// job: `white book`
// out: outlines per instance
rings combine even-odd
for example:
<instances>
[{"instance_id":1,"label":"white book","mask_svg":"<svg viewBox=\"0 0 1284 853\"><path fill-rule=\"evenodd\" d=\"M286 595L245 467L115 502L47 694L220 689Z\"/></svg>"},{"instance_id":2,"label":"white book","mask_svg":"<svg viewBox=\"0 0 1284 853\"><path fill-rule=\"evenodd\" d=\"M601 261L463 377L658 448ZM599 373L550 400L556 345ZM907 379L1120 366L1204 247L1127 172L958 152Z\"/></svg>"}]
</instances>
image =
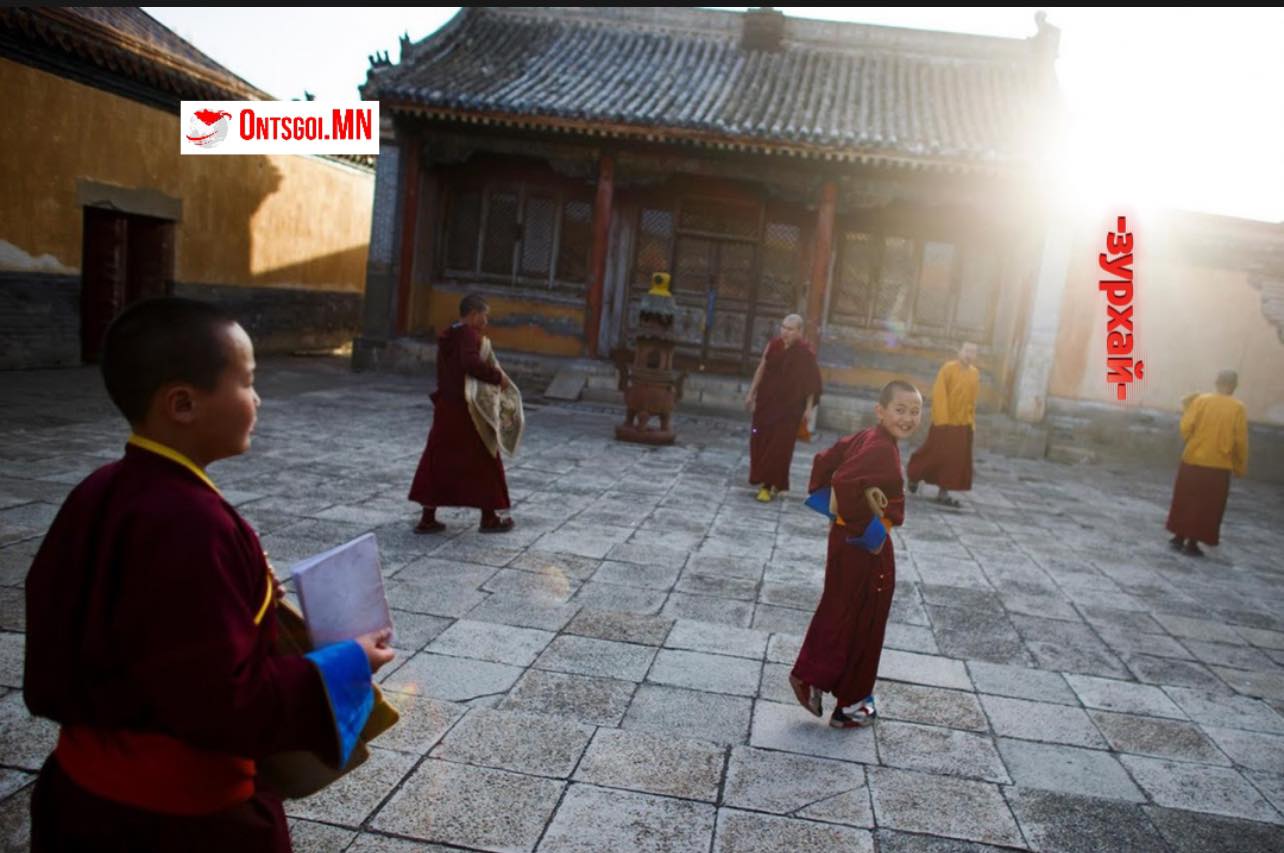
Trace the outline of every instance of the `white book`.
<instances>
[{"instance_id":1,"label":"white book","mask_svg":"<svg viewBox=\"0 0 1284 853\"><path fill-rule=\"evenodd\" d=\"M385 593L376 539L373 533L367 533L349 542L303 560L290 568L311 640L315 648L350 639L371 632L393 627Z\"/></svg>"}]
</instances>

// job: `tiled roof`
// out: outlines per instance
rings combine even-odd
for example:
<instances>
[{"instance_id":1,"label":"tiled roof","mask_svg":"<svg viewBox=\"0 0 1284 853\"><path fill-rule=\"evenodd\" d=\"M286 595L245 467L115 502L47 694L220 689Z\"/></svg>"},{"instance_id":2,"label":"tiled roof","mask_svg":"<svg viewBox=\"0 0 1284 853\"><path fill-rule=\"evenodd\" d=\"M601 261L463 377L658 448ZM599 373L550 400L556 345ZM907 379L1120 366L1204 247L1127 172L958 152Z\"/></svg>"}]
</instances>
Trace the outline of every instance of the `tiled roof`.
<instances>
[{"instance_id":1,"label":"tiled roof","mask_svg":"<svg viewBox=\"0 0 1284 853\"><path fill-rule=\"evenodd\" d=\"M392 108L463 120L555 128L599 135L683 140L719 146L851 160L886 158L1002 165L1030 156L1029 127L1055 100L1051 68L1056 49L1056 29L1041 25L1038 37L1009 39L788 18L778 50L746 50L741 35L745 13L692 9L571 8L466 8L437 32L415 45L404 45L400 64L374 66L363 92Z\"/></svg>"},{"instance_id":2,"label":"tiled roof","mask_svg":"<svg viewBox=\"0 0 1284 853\"><path fill-rule=\"evenodd\" d=\"M119 75L144 84L174 98L175 102L185 99L234 100L271 98L214 61L137 7L0 7L0 29L12 38L50 53L67 55L92 64L106 73Z\"/></svg>"}]
</instances>

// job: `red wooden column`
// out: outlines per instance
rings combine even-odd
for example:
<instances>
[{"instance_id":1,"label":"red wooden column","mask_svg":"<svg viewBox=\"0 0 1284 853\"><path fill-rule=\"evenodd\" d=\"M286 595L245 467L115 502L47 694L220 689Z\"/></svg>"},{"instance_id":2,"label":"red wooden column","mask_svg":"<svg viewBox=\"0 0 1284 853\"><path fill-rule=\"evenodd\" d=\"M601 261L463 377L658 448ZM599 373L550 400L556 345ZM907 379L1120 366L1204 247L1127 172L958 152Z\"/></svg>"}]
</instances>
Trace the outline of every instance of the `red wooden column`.
<instances>
[{"instance_id":1,"label":"red wooden column","mask_svg":"<svg viewBox=\"0 0 1284 853\"><path fill-rule=\"evenodd\" d=\"M828 283L829 265L832 249L837 193L836 183L828 181L823 185L819 204L812 258L812 267L808 294L806 323L807 339L815 345L819 345L821 320L825 302L825 293Z\"/></svg>"},{"instance_id":2,"label":"red wooden column","mask_svg":"<svg viewBox=\"0 0 1284 853\"><path fill-rule=\"evenodd\" d=\"M603 153L599 161L599 172L593 222L593 244L590 262L590 286L587 296L584 334L588 357L598 357L599 334L604 300L605 273L613 202L613 187L614 163L612 154Z\"/></svg>"},{"instance_id":3,"label":"red wooden column","mask_svg":"<svg viewBox=\"0 0 1284 853\"><path fill-rule=\"evenodd\" d=\"M404 147L405 165L402 176L401 197L402 222L398 281L395 310L394 335L404 335L408 331L410 319L410 305L416 249L416 237L419 206L421 140L418 134L410 137Z\"/></svg>"}]
</instances>

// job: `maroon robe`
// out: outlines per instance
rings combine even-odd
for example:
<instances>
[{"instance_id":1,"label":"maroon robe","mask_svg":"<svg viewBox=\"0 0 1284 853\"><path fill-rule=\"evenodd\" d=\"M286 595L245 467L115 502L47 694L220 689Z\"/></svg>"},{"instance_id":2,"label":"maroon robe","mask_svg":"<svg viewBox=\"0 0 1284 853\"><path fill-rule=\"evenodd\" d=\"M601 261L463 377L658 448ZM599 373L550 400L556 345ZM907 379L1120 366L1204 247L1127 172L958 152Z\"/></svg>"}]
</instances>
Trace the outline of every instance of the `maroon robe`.
<instances>
[{"instance_id":1,"label":"maroon robe","mask_svg":"<svg viewBox=\"0 0 1284 853\"><path fill-rule=\"evenodd\" d=\"M1213 546L1219 545L1220 527L1228 500L1231 473L1229 469L1209 467L1182 462L1179 466L1166 525L1168 531L1184 539L1192 539Z\"/></svg>"},{"instance_id":2,"label":"maroon robe","mask_svg":"<svg viewBox=\"0 0 1284 853\"><path fill-rule=\"evenodd\" d=\"M867 487L879 487L890 501L883 515L895 525L903 524L905 507L899 450L895 439L880 424L839 440L833 447L815 457L808 492L830 486L836 496L838 513L846 525L831 523L823 593L792 672L795 677L837 697L840 708L855 704L873 693L895 582L895 555L890 534L878 555L846 542L848 537L862 534L874 516L863 493Z\"/></svg>"},{"instance_id":3,"label":"maroon robe","mask_svg":"<svg viewBox=\"0 0 1284 853\"><path fill-rule=\"evenodd\" d=\"M489 384L501 384L500 370L483 363L480 356L481 337L477 331L462 323L455 323L439 336L437 355L438 387L431 396L434 406L434 415L427 442L412 483L408 499L428 507L452 506L473 507L485 510L508 509L510 505L504 470L498 453L490 454L470 417L465 395L465 376L469 375Z\"/></svg>"},{"instance_id":4,"label":"maroon robe","mask_svg":"<svg viewBox=\"0 0 1284 853\"><path fill-rule=\"evenodd\" d=\"M769 342L765 355L765 363L753 415L750 448L750 484L774 487L779 491L787 491L789 487L789 473L799 426L805 411L808 397L819 399L822 389L822 380L814 351L806 341L800 340L791 347L786 347L782 339L777 336Z\"/></svg>"},{"instance_id":5,"label":"maroon robe","mask_svg":"<svg viewBox=\"0 0 1284 853\"><path fill-rule=\"evenodd\" d=\"M907 476L910 482L925 482L949 491L967 491L972 488L973 470L973 448L974 428L967 425L934 425L930 427L926 442L912 454L908 463Z\"/></svg>"},{"instance_id":6,"label":"maroon robe","mask_svg":"<svg viewBox=\"0 0 1284 853\"><path fill-rule=\"evenodd\" d=\"M73 490L57 514L26 579L27 628L24 695L31 713L58 721L69 748L79 731L123 745L127 771L116 762L96 763L61 744L43 767L32 797L33 851L91 850L288 851L291 846L279 796L254 784L252 761L280 751L307 749L336 764L338 747L320 672L302 656L274 656L275 601L267 562L255 532L222 497L183 465L144 449L128 445L124 458L97 470ZM215 786L208 774L182 769L166 782L132 763L153 754L136 746L157 741L222 767L239 765L247 770L248 799L211 813L185 816L173 803L206 797Z\"/></svg>"}]
</instances>

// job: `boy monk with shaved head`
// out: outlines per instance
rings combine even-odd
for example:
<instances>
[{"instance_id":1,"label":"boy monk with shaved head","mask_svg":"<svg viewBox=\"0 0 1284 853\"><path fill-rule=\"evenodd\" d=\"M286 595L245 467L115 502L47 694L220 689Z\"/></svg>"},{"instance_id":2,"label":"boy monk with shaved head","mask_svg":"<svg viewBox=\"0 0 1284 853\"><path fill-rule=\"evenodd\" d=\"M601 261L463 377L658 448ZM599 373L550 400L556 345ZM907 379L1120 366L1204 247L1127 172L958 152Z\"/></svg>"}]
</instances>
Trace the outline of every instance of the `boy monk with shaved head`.
<instances>
[{"instance_id":1,"label":"boy monk with shaved head","mask_svg":"<svg viewBox=\"0 0 1284 853\"><path fill-rule=\"evenodd\" d=\"M165 297L136 303L115 319L104 339L102 371L108 394L133 429L122 458L95 471L69 494L39 549L26 580L27 630L24 694L30 712L61 724L56 748L43 766L32 795L32 850L37 851L289 851L291 847L280 798L258 784L255 761L279 751L310 750L337 767L345 764L373 704L370 674L392 658L386 630L296 656L274 655L276 600L280 593L255 532L223 497L204 469L212 462L247 451L260 400L254 389L255 353L246 332L213 304Z\"/></svg>"},{"instance_id":2,"label":"boy monk with shaved head","mask_svg":"<svg viewBox=\"0 0 1284 853\"><path fill-rule=\"evenodd\" d=\"M919 425L923 398L913 385L897 379L884 387L875 409L878 425L841 439L832 448L815 456L808 492L830 489L830 513L834 520L830 526L823 592L789 679L797 699L810 713L821 717L823 693L832 693L837 701L829 725L843 730L871 725L877 717L873 693L895 584L895 555L890 536L890 526L904 524L904 486L898 442L907 439Z\"/></svg>"}]
</instances>

